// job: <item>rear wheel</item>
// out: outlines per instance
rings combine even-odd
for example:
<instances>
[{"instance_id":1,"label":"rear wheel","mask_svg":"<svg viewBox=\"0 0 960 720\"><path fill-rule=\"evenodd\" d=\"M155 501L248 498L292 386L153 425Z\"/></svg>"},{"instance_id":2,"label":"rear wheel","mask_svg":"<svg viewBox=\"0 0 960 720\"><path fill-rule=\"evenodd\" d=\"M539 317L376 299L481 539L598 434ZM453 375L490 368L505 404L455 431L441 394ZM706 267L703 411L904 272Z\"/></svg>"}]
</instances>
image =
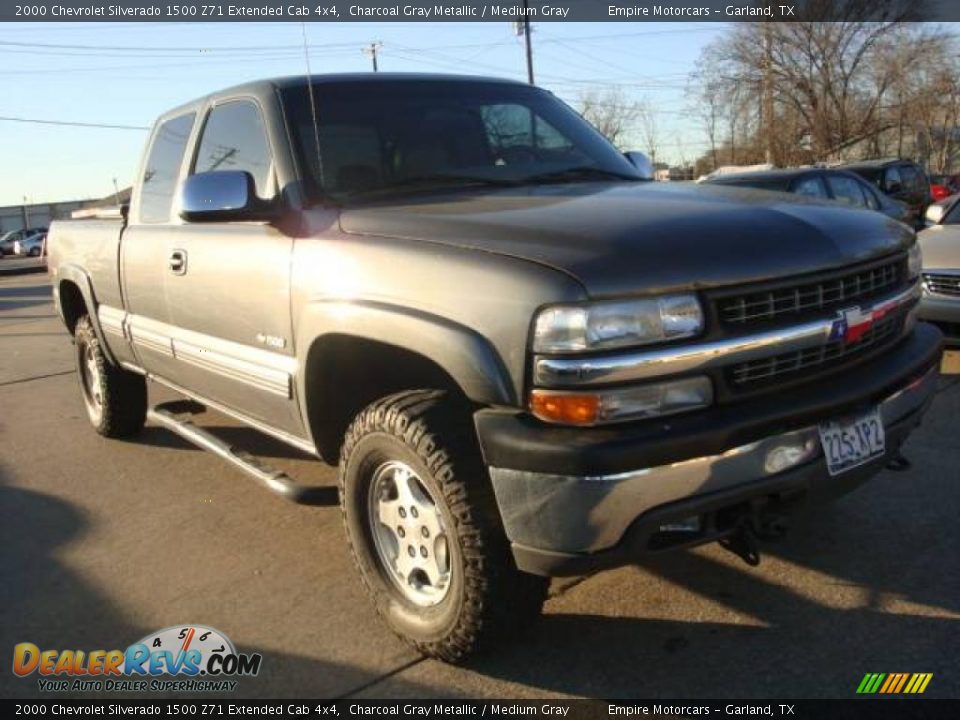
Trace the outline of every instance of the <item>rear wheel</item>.
<instances>
[{"instance_id":1,"label":"rear wheel","mask_svg":"<svg viewBox=\"0 0 960 720\"><path fill-rule=\"evenodd\" d=\"M379 614L394 632L424 654L455 663L479 648L506 639L539 613L547 592L548 580L519 572L515 567L469 421L441 391L417 390L390 396L371 405L359 414L347 432L340 459L340 492L347 534L359 572Z\"/></svg>"},{"instance_id":2,"label":"rear wheel","mask_svg":"<svg viewBox=\"0 0 960 720\"><path fill-rule=\"evenodd\" d=\"M89 316L85 315L78 320L75 331L77 369L83 400L91 423L99 434L113 438L129 437L138 433L144 427L147 404L147 391L144 377L112 365L107 358L96 334Z\"/></svg>"}]
</instances>

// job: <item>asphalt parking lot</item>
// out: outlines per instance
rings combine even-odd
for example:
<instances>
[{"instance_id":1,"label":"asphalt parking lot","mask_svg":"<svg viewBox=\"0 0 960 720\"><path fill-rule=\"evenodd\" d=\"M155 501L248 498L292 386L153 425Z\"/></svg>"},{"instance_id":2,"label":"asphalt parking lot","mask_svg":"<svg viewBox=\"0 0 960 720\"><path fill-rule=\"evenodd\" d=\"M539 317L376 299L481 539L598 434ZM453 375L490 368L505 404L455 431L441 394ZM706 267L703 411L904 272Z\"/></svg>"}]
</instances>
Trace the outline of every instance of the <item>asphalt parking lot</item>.
<instances>
[{"instance_id":1,"label":"asphalt parking lot","mask_svg":"<svg viewBox=\"0 0 960 720\"><path fill-rule=\"evenodd\" d=\"M352 568L336 504L335 471L210 413L201 422L305 481L330 487L326 505L295 506L266 492L213 456L194 449L163 429L150 426L136 442L104 441L89 428L73 374L72 347L54 312L44 274L0 277L0 697L38 696L36 679L18 679L10 672L13 644L29 640L42 648L123 648L154 630L182 623L204 623L226 632L241 651L264 653L263 671L242 681L237 695L248 697L515 697L776 698L851 697L865 672L933 672L928 697L960 697L960 357L951 355L934 406L905 449L914 467L905 473L885 472L851 495L798 521L786 539L766 546L761 566L752 568L714 545L594 576L554 583L543 621L513 645L457 669L420 657L380 627Z\"/></svg>"}]
</instances>

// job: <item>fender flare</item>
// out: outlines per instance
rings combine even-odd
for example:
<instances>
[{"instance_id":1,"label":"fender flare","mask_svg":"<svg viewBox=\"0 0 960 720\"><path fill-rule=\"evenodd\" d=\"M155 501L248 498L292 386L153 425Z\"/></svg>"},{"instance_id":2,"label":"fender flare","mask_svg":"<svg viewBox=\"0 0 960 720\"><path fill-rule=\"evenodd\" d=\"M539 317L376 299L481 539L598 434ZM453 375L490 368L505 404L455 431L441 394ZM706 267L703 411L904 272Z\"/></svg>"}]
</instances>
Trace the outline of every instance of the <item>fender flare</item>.
<instances>
[{"instance_id":1,"label":"fender flare","mask_svg":"<svg viewBox=\"0 0 960 720\"><path fill-rule=\"evenodd\" d=\"M488 405L517 405L517 396L509 372L498 352L486 338L469 328L438 316L408 308L370 301L321 300L311 302L301 313L297 327L297 344L304 348L300 367L306 369L309 350L326 336L340 335L384 343L425 356L446 372L457 384L469 400ZM306 408L306 371L298 373L297 390Z\"/></svg>"},{"instance_id":2,"label":"fender flare","mask_svg":"<svg viewBox=\"0 0 960 720\"><path fill-rule=\"evenodd\" d=\"M118 365L104 336L97 311L98 304L95 297L92 282L88 274L79 266L72 264L66 264L58 267L55 289L57 309L61 319L65 319L60 290L61 285L65 282L71 282L79 289L96 335L99 341L101 348L109 362L113 365Z\"/></svg>"}]
</instances>

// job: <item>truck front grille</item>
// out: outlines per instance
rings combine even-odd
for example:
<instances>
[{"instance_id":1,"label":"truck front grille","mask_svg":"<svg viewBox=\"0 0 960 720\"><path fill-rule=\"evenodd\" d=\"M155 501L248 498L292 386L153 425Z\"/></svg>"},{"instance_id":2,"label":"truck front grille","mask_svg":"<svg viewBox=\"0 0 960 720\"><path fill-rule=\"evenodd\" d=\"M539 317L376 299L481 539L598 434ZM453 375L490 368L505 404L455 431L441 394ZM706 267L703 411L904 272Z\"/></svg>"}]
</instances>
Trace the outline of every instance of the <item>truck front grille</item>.
<instances>
[{"instance_id":1,"label":"truck front grille","mask_svg":"<svg viewBox=\"0 0 960 720\"><path fill-rule=\"evenodd\" d=\"M894 343L903 328L905 313L898 313L884 318L877 322L856 341L847 343L843 340L834 341L818 347L805 349L750 361L731 366L728 370L730 381L736 390L747 390L753 385L790 375L799 375L802 371L821 372L829 368L835 368L846 364L858 356Z\"/></svg>"},{"instance_id":2,"label":"truck front grille","mask_svg":"<svg viewBox=\"0 0 960 720\"><path fill-rule=\"evenodd\" d=\"M930 292L942 295L960 297L960 274L949 274L924 273L923 278L925 285Z\"/></svg>"},{"instance_id":3,"label":"truck front grille","mask_svg":"<svg viewBox=\"0 0 960 720\"><path fill-rule=\"evenodd\" d=\"M724 325L740 327L756 323L787 319L791 316L799 316L842 308L853 303L865 301L891 290L902 284L906 274L904 258L900 258L859 270L825 276L802 282L793 281L735 295L719 297L716 302L718 317Z\"/></svg>"}]
</instances>

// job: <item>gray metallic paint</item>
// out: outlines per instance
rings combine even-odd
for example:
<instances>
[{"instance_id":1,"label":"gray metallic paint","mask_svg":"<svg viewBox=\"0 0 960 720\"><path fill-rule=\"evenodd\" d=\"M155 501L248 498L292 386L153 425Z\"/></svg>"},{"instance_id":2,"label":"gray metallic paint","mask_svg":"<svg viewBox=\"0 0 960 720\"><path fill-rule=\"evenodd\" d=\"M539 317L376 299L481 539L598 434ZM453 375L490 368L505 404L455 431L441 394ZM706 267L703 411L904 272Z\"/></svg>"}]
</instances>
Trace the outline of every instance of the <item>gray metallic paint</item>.
<instances>
[{"instance_id":1,"label":"gray metallic paint","mask_svg":"<svg viewBox=\"0 0 960 720\"><path fill-rule=\"evenodd\" d=\"M766 193L643 183L587 183L429 195L366 206L305 208L301 177L277 89L298 79L256 82L213 94L165 113L156 124L187 112L197 113L180 173L188 174L206 113L217 104L248 98L260 106L274 156L275 183L287 211L273 226L253 223L186 224L174 204L168 224L139 224L140 182L135 184L128 227L97 221L56 222L50 232L50 265L56 275L76 279L88 305L112 330L103 339L116 359L276 432L309 443L304 370L310 348L325 337L346 333L414 350L440 365L475 403L521 407L526 384L530 323L537 309L547 304L684 289L723 286L835 268L893 252L911 242L910 232L881 216L787 198L771 205ZM189 268L183 277L170 274L167 261L173 248L187 250ZM288 339L282 350L263 348L258 335ZM283 373L291 376L285 398Z\"/></svg>"}]
</instances>

